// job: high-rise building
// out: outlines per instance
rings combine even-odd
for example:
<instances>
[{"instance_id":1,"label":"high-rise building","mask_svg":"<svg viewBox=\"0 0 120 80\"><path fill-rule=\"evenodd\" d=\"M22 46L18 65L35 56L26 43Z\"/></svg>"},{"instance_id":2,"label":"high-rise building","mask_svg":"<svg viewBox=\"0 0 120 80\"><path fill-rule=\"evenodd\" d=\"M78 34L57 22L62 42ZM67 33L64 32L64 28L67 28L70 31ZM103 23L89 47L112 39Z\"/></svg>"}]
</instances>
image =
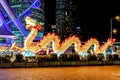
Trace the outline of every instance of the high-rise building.
<instances>
[{"instance_id":1,"label":"high-rise building","mask_svg":"<svg viewBox=\"0 0 120 80\"><path fill-rule=\"evenodd\" d=\"M35 19L40 22L44 22L44 0L7 0L8 3L12 9L17 18L21 19L20 20L20 24L21 23L23 28L27 33L28 36L29 34L30 31L28 30L26 30L25 25L25 20L24 20L26 16L29 16ZM24 40L24 36L21 34L19 30L16 26L12 21L10 17L6 12L2 5L0 5L0 11L3 15L5 20L6 20L6 22L9 26L12 32L16 37L15 42L21 45L23 45ZM43 37L44 31L44 27L43 25L43 30L39 31L38 34L38 38L35 39L38 40L39 40L39 37Z\"/></svg>"},{"instance_id":2,"label":"high-rise building","mask_svg":"<svg viewBox=\"0 0 120 80\"><path fill-rule=\"evenodd\" d=\"M75 3L73 2L76 0L56 0L56 32L60 35L61 39L62 40L71 35L75 35L78 33L76 32L78 28L77 29L76 19L77 7Z\"/></svg>"}]
</instances>

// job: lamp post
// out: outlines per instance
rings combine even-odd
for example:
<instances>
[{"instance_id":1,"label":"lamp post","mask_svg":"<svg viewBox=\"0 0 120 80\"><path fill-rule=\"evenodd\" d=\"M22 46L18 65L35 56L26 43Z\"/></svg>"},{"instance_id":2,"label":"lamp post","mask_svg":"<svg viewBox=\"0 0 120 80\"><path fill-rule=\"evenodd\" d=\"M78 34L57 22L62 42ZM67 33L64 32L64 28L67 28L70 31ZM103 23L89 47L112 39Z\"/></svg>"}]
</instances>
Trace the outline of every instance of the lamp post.
<instances>
[{"instance_id":1,"label":"lamp post","mask_svg":"<svg viewBox=\"0 0 120 80\"><path fill-rule=\"evenodd\" d=\"M112 38L112 25L113 19L116 19L114 18L110 18L110 38Z\"/></svg>"},{"instance_id":2,"label":"lamp post","mask_svg":"<svg viewBox=\"0 0 120 80\"><path fill-rule=\"evenodd\" d=\"M120 23L120 16L117 16L114 18L110 18L110 38L113 38L113 33L116 34L117 33L117 29L113 29L113 19L116 21L119 21ZM113 53L113 49L111 45L111 47Z\"/></svg>"},{"instance_id":3,"label":"lamp post","mask_svg":"<svg viewBox=\"0 0 120 80\"><path fill-rule=\"evenodd\" d=\"M113 19L117 20L115 21L120 21L120 17L118 16L114 17L116 18L110 18L110 38L114 37L113 36L112 33L113 35Z\"/></svg>"}]
</instances>

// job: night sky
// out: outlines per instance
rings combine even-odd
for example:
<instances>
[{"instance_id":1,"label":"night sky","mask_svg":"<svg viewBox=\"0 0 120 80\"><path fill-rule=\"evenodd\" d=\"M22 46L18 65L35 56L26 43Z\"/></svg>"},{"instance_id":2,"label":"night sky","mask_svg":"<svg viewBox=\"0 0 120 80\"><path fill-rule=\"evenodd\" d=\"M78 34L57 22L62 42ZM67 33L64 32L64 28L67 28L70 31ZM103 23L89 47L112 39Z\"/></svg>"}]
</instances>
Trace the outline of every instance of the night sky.
<instances>
[{"instance_id":1,"label":"night sky","mask_svg":"<svg viewBox=\"0 0 120 80\"><path fill-rule=\"evenodd\" d=\"M90 37L94 37L96 38L100 41L105 41L109 38L107 37L110 37L110 18L114 18L116 15L120 15L120 6L119 2L108 2L110 3L102 1L98 2L100 1L92 2L82 2L79 0L78 0L77 5L78 3L78 25L81 26L81 27L83 31L83 40L86 40L90 38ZM120 23L117 21L113 20L113 28L118 27L116 28L120 30ZM118 37L118 33L117 35L113 35L113 37L120 39L120 37Z\"/></svg>"},{"instance_id":2,"label":"night sky","mask_svg":"<svg viewBox=\"0 0 120 80\"><path fill-rule=\"evenodd\" d=\"M81 37L83 41L85 41L92 37L96 38L100 41L107 41L107 40L110 36L110 18L114 18L116 15L120 15L120 3L118 2L113 1L109 2L99 1L97 0L96 2L84 1L84 2L80 0L73 0L76 1L77 9L77 14L76 12L77 17L76 21L77 23L76 25L81 27L81 36L83 37ZM45 9L47 9L46 12L46 17L47 19L45 20L47 28L46 31L49 32L51 31L50 27L47 27L51 25L49 24L55 24L55 9L54 11L55 7L55 3L54 1L56 0L52 0L47 2L46 1L46 5ZM120 22L113 20L113 28L117 28L119 30L118 34L114 35L113 33L113 37L117 39L117 41L120 41ZM51 2L52 1L54 2Z\"/></svg>"}]
</instances>

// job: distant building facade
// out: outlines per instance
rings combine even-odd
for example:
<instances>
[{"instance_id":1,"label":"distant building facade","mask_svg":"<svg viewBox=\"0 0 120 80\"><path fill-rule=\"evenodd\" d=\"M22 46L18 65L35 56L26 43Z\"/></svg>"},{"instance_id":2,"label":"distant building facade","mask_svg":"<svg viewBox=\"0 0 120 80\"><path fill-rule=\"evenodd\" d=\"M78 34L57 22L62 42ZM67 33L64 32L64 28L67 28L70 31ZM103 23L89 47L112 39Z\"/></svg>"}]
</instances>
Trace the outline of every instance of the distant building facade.
<instances>
[{"instance_id":1,"label":"distant building facade","mask_svg":"<svg viewBox=\"0 0 120 80\"><path fill-rule=\"evenodd\" d=\"M76 20L77 7L75 3L74 4L74 0L56 0L56 27L55 31L59 36L60 34L61 40L63 40L67 37L71 35L75 35L78 33L76 32L77 30L76 26L77 27L76 23L75 19Z\"/></svg>"}]
</instances>

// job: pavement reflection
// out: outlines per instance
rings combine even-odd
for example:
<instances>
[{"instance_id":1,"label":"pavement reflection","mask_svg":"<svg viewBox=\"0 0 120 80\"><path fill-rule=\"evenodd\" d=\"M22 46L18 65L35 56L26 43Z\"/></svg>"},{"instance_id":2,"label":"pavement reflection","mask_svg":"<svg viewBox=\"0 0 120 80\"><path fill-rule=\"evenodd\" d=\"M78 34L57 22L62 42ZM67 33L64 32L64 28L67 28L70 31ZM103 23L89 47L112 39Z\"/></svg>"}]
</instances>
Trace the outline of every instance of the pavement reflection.
<instances>
[{"instance_id":1,"label":"pavement reflection","mask_svg":"<svg viewBox=\"0 0 120 80\"><path fill-rule=\"evenodd\" d=\"M118 66L82 66L78 67L48 67L42 68L44 67L40 68L14 68L4 69L0 69L0 80L120 80L120 67Z\"/></svg>"}]
</instances>

